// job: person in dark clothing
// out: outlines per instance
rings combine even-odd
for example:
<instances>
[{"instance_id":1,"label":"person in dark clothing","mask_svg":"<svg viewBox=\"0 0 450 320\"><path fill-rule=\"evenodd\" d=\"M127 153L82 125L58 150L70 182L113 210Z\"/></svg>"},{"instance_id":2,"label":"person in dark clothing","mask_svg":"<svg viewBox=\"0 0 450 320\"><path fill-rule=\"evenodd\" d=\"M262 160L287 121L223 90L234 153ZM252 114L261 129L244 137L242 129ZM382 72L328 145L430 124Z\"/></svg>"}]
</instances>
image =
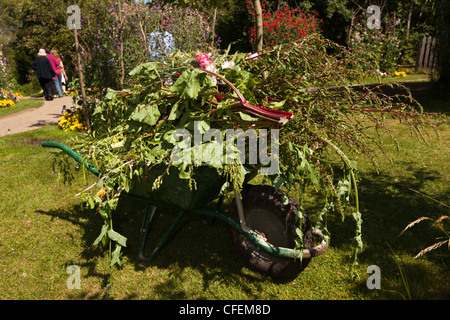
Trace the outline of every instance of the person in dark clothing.
<instances>
[{"instance_id":1,"label":"person in dark clothing","mask_svg":"<svg viewBox=\"0 0 450 320\"><path fill-rule=\"evenodd\" d=\"M44 49L40 49L37 56L34 61L32 65L32 69L34 70L43 90L45 98L48 101L53 100L52 91L52 87L53 79L55 75L55 72L50 62Z\"/></svg>"}]
</instances>

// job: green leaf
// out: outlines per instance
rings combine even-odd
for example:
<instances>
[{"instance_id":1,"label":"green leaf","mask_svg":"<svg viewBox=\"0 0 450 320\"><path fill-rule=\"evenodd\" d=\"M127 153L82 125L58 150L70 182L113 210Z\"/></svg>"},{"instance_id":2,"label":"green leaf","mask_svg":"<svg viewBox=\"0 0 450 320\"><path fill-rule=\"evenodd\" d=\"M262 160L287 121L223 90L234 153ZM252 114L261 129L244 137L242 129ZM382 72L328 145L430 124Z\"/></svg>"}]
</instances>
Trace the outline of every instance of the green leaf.
<instances>
[{"instance_id":1,"label":"green leaf","mask_svg":"<svg viewBox=\"0 0 450 320\"><path fill-rule=\"evenodd\" d=\"M183 104L179 103L183 100L178 100L172 107L172 108L169 115L168 120L176 120L183 112L184 108L182 108L182 106L184 107L187 103L187 101L184 101Z\"/></svg>"},{"instance_id":2,"label":"green leaf","mask_svg":"<svg viewBox=\"0 0 450 320\"><path fill-rule=\"evenodd\" d=\"M107 232L109 238L114 241L118 243L120 245L124 247L126 247L126 244L127 238L121 235L115 231L111 229Z\"/></svg>"},{"instance_id":3,"label":"green leaf","mask_svg":"<svg viewBox=\"0 0 450 320\"><path fill-rule=\"evenodd\" d=\"M178 95L182 99L196 99L200 91L201 85L201 78L205 79L206 74L198 69L189 69L182 73L175 83L170 87L170 91Z\"/></svg>"},{"instance_id":4,"label":"green leaf","mask_svg":"<svg viewBox=\"0 0 450 320\"><path fill-rule=\"evenodd\" d=\"M107 100L112 100L116 95L117 93L118 92L110 88L108 88L106 93L105 98Z\"/></svg>"},{"instance_id":5,"label":"green leaf","mask_svg":"<svg viewBox=\"0 0 450 320\"><path fill-rule=\"evenodd\" d=\"M124 147L125 143L124 141L120 141L116 143L111 145L111 148L114 149L120 149Z\"/></svg>"},{"instance_id":6,"label":"green leaf","mask_svg":"<svg viewBox=\"0 0 450 320\"><path fill-rule=\"evenodd\" d=\"M104 209L101 205L98 210L99 212L99 213L103 219L108 219L108 212L105 208Z\"/></svg>"},{"instance_id":7,"label":"green leaf","mask_svg":"<svg viewBox=\"0 0 450 320\"><path fill-rule=\"evenodd\" d=\"M337 193L338 197L341 197L346 195L349 194L350 188L350 181L346 180L342 181L341 179L338 183L337 188ZM346 200L349 201L349 196L345 197Z\"/></svg>"},{"instance_id":8,"label":"green leaf","mask_svg":"<svg viewBox=\"0 0 450 320\"><path fill-rule=\"evenodd\" d=\"M284 177L279 174L280 175L277 175L273 181L274 187L275 187L275 191L279 191L278 190L286 181Z\"/></svg>"},{"instance_id":9,"label":"green leaf","mask_svg":"<svg viewBox=\"0 0 450 320\"><path fill-rule=\"evenodd\" d=\"M317 187L320 187L320 183L318 178L317 175L316 171L308 162L308 167L309 173L306 178L311 180L313 184Z\"/></svg>"},{"instance_id":10,"label":"green leaf","mask_svg":"<svg viewBox=\"0 0 450 320\"><path fill-rule=\"evenodd\" d=\"M315 226L315 229L321 230L325 240L328 245L330 244L330 239L331 235L328 229L327 228L327 215L330 211L331 213L335 210L334 207L334 203L332 202L327 202L327 200L326 199L326 203L320 213Z\"/></svg>"},{"instance_id":11,"label":"green leaf","mask_svg":"<svg viewBox=\"0 0 450 320\"><path fill-rule=\"evenodd\" d=\"M110 266L113 266L117 264L119 266L121 266L122 259L121 248L122 248L121 245L117 244L114 251L112 252L111 257Z\"/></svg>"},{"instance_id":12,"label":"green leaf","mask_svg":"<svg viewBox=\"0 0 450 320\"><path fill-rule=\"evenodd\" d=\"M353 217L356 223L356 234L353 240L353 241L355 245L358 249L362 250L363 246L362 235L362 220L361 213L358 211L356 211L352 213L352 217Z\"/></svg>"},{"instance_id":13,"label":"green leaf","mask_svg":"<svg viewBox=\"0 0 450 320\"><path fill-rule=\"evenodd\" d=\"M94 246L98 244L98 243L104 239L107 233L108 227L107 225L104 225L103 224L102 229L100 234L94 242L93 244Z\"/></svg>"},{"instance_id":14,"label":"green leaf","mask_svg":"<svg viewBox=\"0 0 450 320\"><path fill-rule=\"evenodd\" d=\"M239 116L240 116L242 120L247 121L252 121L252 122L260 120L259 118L251 116L243 112L239 111L237 112Z\"/></svg>"},{"instance_id":15,"label":"green leaf","mask_svg":"<svg viewBox=\"0 0 450 320\"><path fill-rule=\"evenodd\" d=\"M132 76L135 75L141 75L145 73L145 71L150 70L156 69L159 63L157 62L150 62L139 65L129 72L130 73L128 74Z\"/></svg>"},{"instance_id":16,"label":"green leaf","mask_svg":"<svg viewBox=\"0 0 450 320\"><path fill-rule=\"evenodd\" d=\"M285 105L286 101L287 100L283 100L283 101L276 102L272 102L268 104L265 106L264 106L265 108L274 109L279 109L283 107Z\"/></svg>"},{"instance_id":17,"label":"green leaf","mask_svg":"<svg viewBox=\"0 0 450 320\"><path fill-rule=\"evenodd\" d=\"M90 196L89 195L86 197L86 201L88 202L90 208L93 209L94 209L95 205L94 199Z\"/></svg>"},{"instance_id":18,"label":"green leaf","mask_svg":"<svg viewBox=\"0 0 450 320\"><path fill-rule=\"evenodd\" d=\"M184 161L181 166L179 168L179 178L185 180L190 178L191 176L191 172L190 172L188 167L186 163Z\"/></svg>"},{"instance_id":19,"label":"green leaf","mask_svg":"<svg viewBox=\"0 0 450 320\"><path fill-rule=\"evenodd\" d=\"M159 119L160 115L161 115L158 109L157 105L153 104L143 107L140 105L136 108L130 116L130 120L132 120L152 126L156 124Z\"/></svg>"}]
</instances>

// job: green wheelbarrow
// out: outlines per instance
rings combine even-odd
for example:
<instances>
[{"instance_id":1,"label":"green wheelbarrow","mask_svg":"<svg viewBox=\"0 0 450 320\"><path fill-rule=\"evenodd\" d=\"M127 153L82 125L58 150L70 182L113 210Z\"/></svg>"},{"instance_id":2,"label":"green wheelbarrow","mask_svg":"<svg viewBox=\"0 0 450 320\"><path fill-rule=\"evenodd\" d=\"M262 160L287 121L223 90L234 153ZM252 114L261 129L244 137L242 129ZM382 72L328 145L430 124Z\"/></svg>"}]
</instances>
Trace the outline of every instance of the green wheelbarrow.
<instances>
[{"instance_id":1,"label":"green wheelbarrow","mask_svg":"<svg viewBox=\"0 0 450 320\"><path fill-rule=\"evenodd\" d=\"M196 167L195 176L197 188L191 191L187 181L180 180L177 174L166 175L164 181L158 189L152 190L152 181L168 168L162 165L151 170L150 175L136 183L127 195L147 202L147 207L141 230L138 251L138 258L145 261L152 261L161 250L179 224L186 215L195 213L223 221L228 225L231 242L251 269L276 279L291 279L297 276L309 263L311 259L325 253L327 249L327 244L322 233L318 230L314 230L308 216L304 213L301 227L303 236L303 250L295 250L295 241L298 236L296 230L299 224L296 220L297 212L299 208L298 202L288 194L271 186L245 183L240 197L235 190L235 196L229 207L227 212L220 209L223 204L223 197L221 190L226 180L218 175L216 170L207 166ZM180 209L180 213L148 257L144 255L149 230L149 226L153 219L156 210L159 205L166 205ZM43 147L60 149L66 153L97 176L102 176L99 171L66 145L58 142L42 142ZM205 206L218 198L216 209ZM286 197L290 202L283 201Z\"/></svg>"}]
</instances>

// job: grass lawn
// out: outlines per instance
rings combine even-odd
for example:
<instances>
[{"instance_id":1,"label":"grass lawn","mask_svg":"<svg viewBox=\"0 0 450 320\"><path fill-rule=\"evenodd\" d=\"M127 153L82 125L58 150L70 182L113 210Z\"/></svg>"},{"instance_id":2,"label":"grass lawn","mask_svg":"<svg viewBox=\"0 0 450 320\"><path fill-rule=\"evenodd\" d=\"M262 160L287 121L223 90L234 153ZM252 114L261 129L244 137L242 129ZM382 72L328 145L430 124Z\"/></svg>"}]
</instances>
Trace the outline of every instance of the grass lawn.
<instances>
[{"instance_id":1,"label":"grass lawn","mask_svg":"<svg viewBox=\"0 0 450 320\"><path fill-rule=\"evenodd\" d=\"M398 82L402 83L417 82L428 82L430 77L428 74L416 74L412 73L412 74L408 72L406 76L405 77L395 76L396 75L382 77L381 79L381 83L387 83ZM365 84L374 84L379 83L379 80L373 77L368 78L361 81Z\"/></svg>"},{"instance_id":2,"label":"grass lawn","mask_svg":"<svg viewBox=\"0 0 450 320\"><path fill-rule=\"evenodd\" d=\"M275 281L250 270L245 266L232 246L226 224L218 222L212 226L204 224L200 216L189 216L153 263L142 262L136 256L145 204L136 200L122 199L115 217L115 229L128 238L122 269L113 271L113 285L108 295L112 299L190 299L223 300L229 299L300 300L327 300L348 299L363 300L408 298L407 288L412 299L450 299L450 251L444 246L418 259L413 258L419 251L436 242L443 234L426 223L418 224L399 237L399 233L412 221L425 215L435 219L450 212L447 207L415 192L415 190L450 205L448 156L450 151L450 125L441 123L437 128L441 140L431 134L426 143L411 137L407 128L398 122L391 122L402 148L399 153L387 138L385 146L392 159L391 163L380 154L380 174L376 173L372 166L364 159L359 159L361 207L365 248L359 255L358 278L353 278L350 270L351 240L355 230L350 216L342 223L339 217L331 218L328 227L332 234L331 248L323 255L313 259L305 271L291 282ZM61 175L52 168L53 150L41 148L41 142L47 140L66 142L75 134L64 133L53 125L29 132L0 137L0 175L2 200L0 208L0 299L102 299L104 294L109 272L106 248L91 245L100 232L103 221L96 212L85 207L81 199L75 195L95 182L95 176L87 172L86 181L82 171L74 171L75 179L72 185L64 184ZM178 212L172 208L159 208L148 241L149 253ZM369 276L366 272L369 265L378 265L381 271L381 289L369 290L365 284ZM69 265L79 266L81 273L81 289L68 289L67 282L70 274L65 271ZM307 206L314 222L320 207L320 200L312 197ZM447 107L431 99L431 93L424 104L426 109L441 109ZM407 275L408 287L402 280L401 274Z\"/></svg>"},{"instance_id":3,"label":"grass lawn","mask_svg":"<svg viewBox=\"0 0 450 320\"><path fill-rule=\"evenodd\" d=\"M0 117L26 110L28 109L37 108L41 107L44 103L44 101L40 99L30 99L24 98L26 99L21 99L15 106L11 107L4 108L0 108Z\"/></svg>"}]
</instances>

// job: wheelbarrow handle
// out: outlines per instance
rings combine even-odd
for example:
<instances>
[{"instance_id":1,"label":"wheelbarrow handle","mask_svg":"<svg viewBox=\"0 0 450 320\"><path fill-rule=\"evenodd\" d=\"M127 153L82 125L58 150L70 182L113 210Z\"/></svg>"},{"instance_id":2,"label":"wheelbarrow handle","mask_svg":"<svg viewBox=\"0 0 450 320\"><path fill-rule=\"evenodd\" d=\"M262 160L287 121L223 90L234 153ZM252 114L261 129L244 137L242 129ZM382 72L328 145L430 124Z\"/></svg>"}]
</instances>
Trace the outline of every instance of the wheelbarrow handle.
<instances>
[{"instance_id":1,"label":"wheelbarrow handle","mask_svg":"<svg viewBox=\"0 0 450 320\"><path fill-rule=\"evenodd\" d=\"M86 161L79 155L69 147L66 145L62 143L56 142L49 142L47 141L42 143L42 147L55 148L61 149L61 150L65 152L79 163L83 165L90 171L97 176L100 176L100 173L97 168L96 169L93 165Z\"/></svg>"}]
</instances>

